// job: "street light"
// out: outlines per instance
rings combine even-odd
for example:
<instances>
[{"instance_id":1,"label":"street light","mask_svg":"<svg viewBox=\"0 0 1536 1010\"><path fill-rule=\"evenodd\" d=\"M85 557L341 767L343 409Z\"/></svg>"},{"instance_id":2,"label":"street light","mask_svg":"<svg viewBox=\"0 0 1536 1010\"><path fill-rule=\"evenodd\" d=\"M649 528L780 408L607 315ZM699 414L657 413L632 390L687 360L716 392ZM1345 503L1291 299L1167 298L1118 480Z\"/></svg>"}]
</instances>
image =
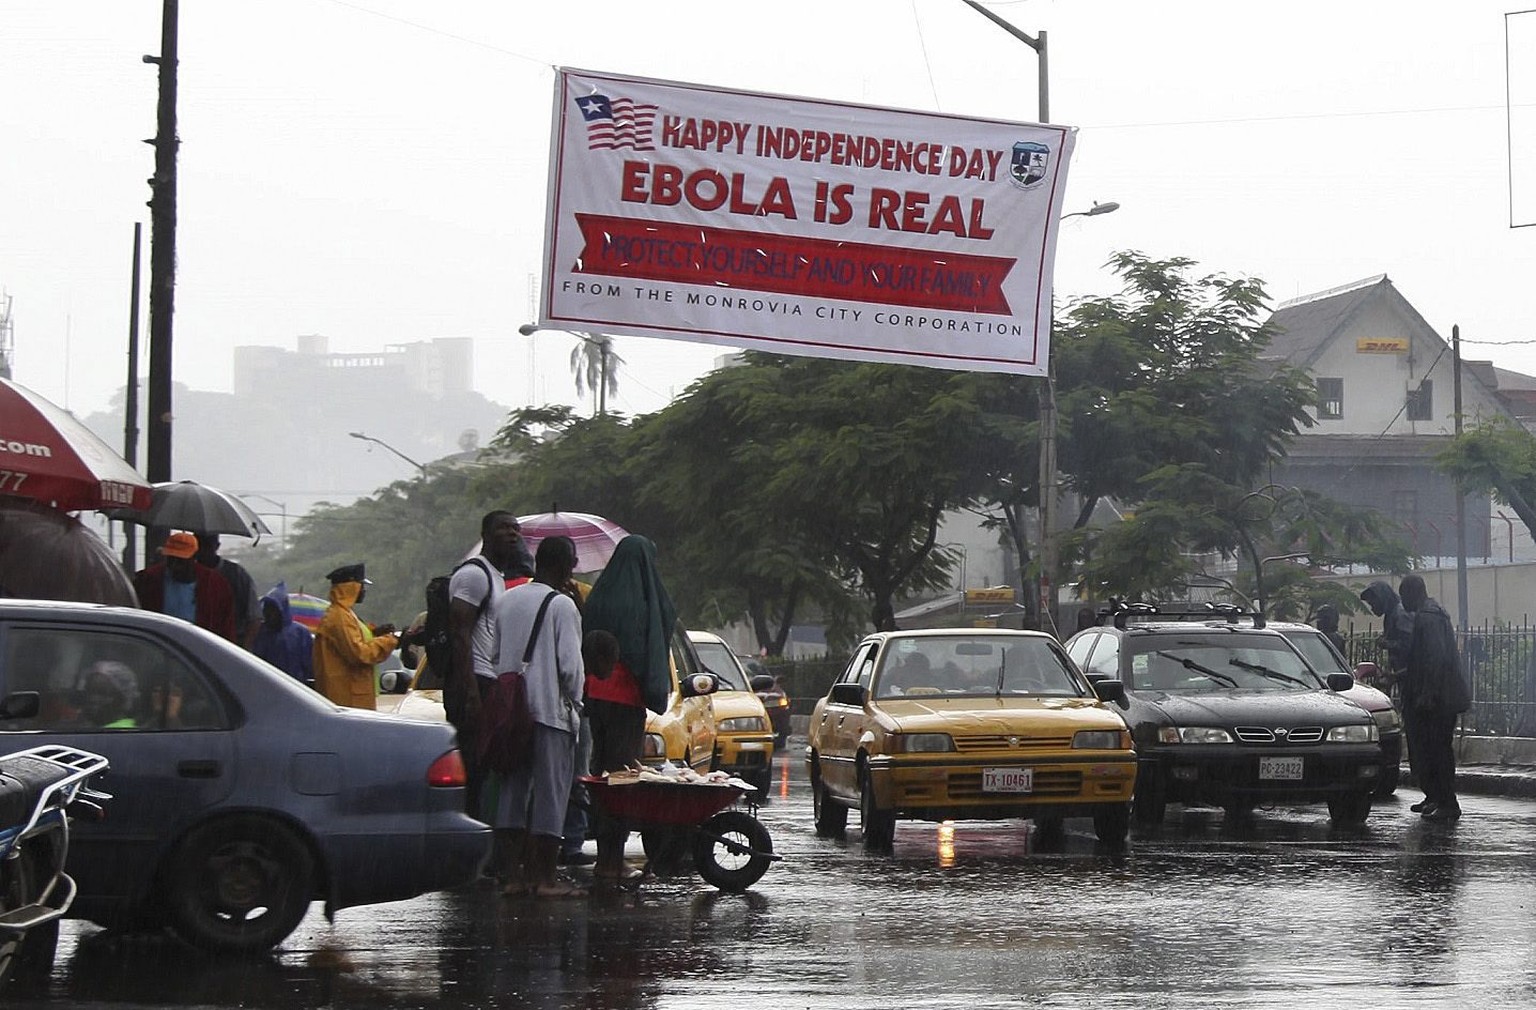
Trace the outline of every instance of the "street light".
<instances>
[{"instance_id":1,"label":"street light","mask_svg":"<svg viewBox=\"0 0 1536 1010\"><path fill-rule=\"evenodd\" d=\"M288 547L286 530L288 514L286 504L261 494L253 492L234 492L243 498L257 498L279 508L281 520L280 531L280 537L282 544L282 549L285 553Z\"/></svg>"},{"instance_id":2,"label":"street light","mask_svg":"<svg viewBox=\"0 0 1536 1010\"><path fill-rule=\"evenodd\" d=\"M377 444L418 469L424 479L427 475L427 466L413 459L381 439L356 431L348 433L350 437Z\"/></svg>"},{"instance_id":3,"label":"street light","mask_svg":"<svg viewBox=\"0 0 1536 1010\"><path fill-rule=\"evenodd\" d=\"M610 338L606 336L596 336L568 330L559 330L599 349L599 382L597 408L597 415L606 416L606 399L609 382L609 372ZM532 336L542 330L558 329L551 327L543 327L530 322L519 327L518 331L521 336Z\"/></svg>"}]
</instances>

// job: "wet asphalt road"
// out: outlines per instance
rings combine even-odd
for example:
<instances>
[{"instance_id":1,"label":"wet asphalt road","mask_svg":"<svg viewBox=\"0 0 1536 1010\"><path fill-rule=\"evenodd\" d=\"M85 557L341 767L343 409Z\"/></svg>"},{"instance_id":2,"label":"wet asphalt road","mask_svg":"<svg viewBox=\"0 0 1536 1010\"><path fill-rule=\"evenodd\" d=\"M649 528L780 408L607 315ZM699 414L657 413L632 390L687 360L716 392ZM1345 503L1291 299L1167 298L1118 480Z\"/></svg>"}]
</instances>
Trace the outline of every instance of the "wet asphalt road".
<instances>
[{"instance_id":1,"label":"wet asphalt road","mask_svg":"<svg viewBox=\"0 0 1536 1010\"><path fill-rule=\"evenodd\" d=\"M638 890L563 901L506 900L485 887L341 913L334 927L315 909L277 953L255 961L206 958L165 937L110 937L85 924L67 923L47 991L0 993L6 1007L586 1007L597 1008L1092 1007L1530 1007L1536 999L1536 803L1469 796L1457 826L1425 825L1406 808L1421 794L1407 789L1376 807L1364 831L1331 831L1324 807L1259 812L1250 823L1226 825L1220 811L1171 809L1168 823L1112 853L1096 845L1089 822L1069 821L1065 842L1044 851L1022 823L899 824L893 855L864 854L853 815L846 842L815 839L802 761L781 758L773 798L759 813L784 858L747 895L723 895L694 878L651 881Z\"/></svg>"}]
</instances>

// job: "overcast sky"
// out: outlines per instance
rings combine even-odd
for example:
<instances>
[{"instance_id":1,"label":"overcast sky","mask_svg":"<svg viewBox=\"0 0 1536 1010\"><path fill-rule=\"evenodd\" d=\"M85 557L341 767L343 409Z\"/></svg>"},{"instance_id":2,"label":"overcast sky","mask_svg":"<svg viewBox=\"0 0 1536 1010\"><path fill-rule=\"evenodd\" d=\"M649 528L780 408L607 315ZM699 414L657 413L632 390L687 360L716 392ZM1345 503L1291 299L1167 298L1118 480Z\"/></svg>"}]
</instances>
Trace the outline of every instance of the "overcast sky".
<instances>
[{"instance_id":1,"label":"overcast sky","mask_svg":"<svg viewBox=\"0 0 1536 1010\"><path fill-rule=\"evenodd\" d=\"M296 334L325 333L333 350L362 350L439 336L475 337L479 390L505 405L574 401L565 335L520 336L540 269L554 64L894 107L1033 121L1037 117L1035 54L957 0L778 0L774 3L420 0L189 0L181 4L179 270L176 303L176 379L201 389L230 389L232 347L252 343L293 347ZM1049 31L1052 121L1081 128L1066 208L1116 200L1118 213L1064 222L1056 263L1058 298L1113 290L1102 264L1118 248L1194 258L1211 271L1262 276L1276 301L1385 272L1443 336L1458 322L1467 341L1530 342L1467 346L1466 355L1536 374L1536 228L1510 229L1504 16L1519 0L1443 2L1033 0L989 5L1027 32ZM0 0L0 290L14 298L17 379L82 413L101 408L123 380L132 222L147 220L157 84L142 54L159 52L160 0ZM655 410L713 364L719 347L624 337L615 346L626 362L614 408L631 414ZM1514 24L1514 218L1536 223L1536 14Z\"/></svg>"}]
</instances>

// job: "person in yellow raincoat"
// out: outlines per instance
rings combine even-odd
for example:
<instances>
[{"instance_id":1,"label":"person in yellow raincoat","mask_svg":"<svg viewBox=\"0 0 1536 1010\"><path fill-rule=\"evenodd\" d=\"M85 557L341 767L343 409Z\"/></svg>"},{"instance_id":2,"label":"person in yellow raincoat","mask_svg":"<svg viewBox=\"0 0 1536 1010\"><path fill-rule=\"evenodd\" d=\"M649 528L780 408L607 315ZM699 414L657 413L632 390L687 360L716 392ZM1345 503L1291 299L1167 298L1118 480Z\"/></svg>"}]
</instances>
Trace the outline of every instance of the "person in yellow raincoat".
<instances>
[{"instance_id":1,"label":"person in yellow raincoat","mask_svg":"<svg viewBox=\"0 0 1536 1010\"><path fill-rule=\"evenodd\" d=\"M338 706L375 709L376 687L375 665L385 659L397 646L398 636L392 623L370 631L352 609L363 600L370 580L366 579L364 563L338 567L326 576L331 582L330 605L315 630L313 649L313 666L316 689Z\"/></svg>"}]
</instances>

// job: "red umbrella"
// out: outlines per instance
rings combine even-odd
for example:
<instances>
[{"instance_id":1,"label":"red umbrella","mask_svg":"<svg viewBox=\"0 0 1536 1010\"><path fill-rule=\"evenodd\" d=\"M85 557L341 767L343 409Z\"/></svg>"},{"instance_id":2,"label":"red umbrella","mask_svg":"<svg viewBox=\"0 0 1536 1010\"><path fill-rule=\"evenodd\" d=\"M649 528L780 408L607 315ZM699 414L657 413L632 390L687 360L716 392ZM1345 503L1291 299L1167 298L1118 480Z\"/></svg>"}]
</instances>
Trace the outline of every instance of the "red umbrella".
<instances>
[{"instance_id":1,"label":"red umbrella","mask_svg":"<svg viewBox=\"0 0 1536 1010\"><path fill-rule=\"evenodd\" d=\"M147 508L151 501L151 485L104 442L73 415L35 393L8 380L0 378L0 496L13 496L49 505L63 512L121 507Z\"/></svg>"}]
</instances>

